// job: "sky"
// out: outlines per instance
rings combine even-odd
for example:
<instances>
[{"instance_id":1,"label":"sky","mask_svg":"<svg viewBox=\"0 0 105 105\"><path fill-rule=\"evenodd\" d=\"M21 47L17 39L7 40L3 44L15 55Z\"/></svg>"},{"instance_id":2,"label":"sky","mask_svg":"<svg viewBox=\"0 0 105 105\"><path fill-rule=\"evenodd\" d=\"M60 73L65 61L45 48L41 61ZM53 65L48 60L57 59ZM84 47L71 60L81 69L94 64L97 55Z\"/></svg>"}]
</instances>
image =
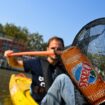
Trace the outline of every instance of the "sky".
<instances>
[{"instance_id":1,"label":"sky","mask_svg":"<svg viewBox=\"0 0 105 105\"><path fill-rule=\"evenodd\" d=\"M30 33L38 33L43 36L44 41L47 42L48 39L53 36L58 36L64 39L65 45L70 45L78 32L79 32L82 27L91 21L98 18L105 17L105 0L0 0L0 23L4 25L5 23L15 24L16 26L25 27L29 30Z\"/></svg>"}]
</instances>

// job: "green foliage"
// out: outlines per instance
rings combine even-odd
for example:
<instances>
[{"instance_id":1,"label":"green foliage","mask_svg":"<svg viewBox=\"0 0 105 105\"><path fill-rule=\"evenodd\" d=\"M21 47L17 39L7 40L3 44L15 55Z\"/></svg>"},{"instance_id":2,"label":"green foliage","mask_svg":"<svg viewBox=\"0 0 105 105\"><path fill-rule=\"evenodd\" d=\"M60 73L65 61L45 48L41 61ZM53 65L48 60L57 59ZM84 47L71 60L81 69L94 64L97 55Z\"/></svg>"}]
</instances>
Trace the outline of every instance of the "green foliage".
<instances>
[{"instance_id":1,"label":"green foliage","mask_svg":"<svg viewBox=\"0 0 105 105\"><path fill-rule=\"evenodd\" d=\"M1 23L0 25L0 36L3 36L4 34L3 27Z\"/></svg>"},{"instance_id":2,"label":"green foliage","mask_svg":"<svg viewBox=\"0 0 105 105\"><path fill-rule=\"evenodd\" d=\"M18 27L13 24L8 24L8 22L5 26L4 24L3 30L5 34L6 35L10 36L14 38L14 40L19 41L23 41L23 42L27 41L28 32L29 31L25 28Z\"/></svg>"},{"instance_id":3,"label":"green foliage","mask_svg":"<svg viewBox=\"0 0 105 105\"><path fill-rule=\"evenodd\" d=\"M28 36L28 41L27 46L28 44L29 49L34 50L40 50L38 51L44 50L45 46L45 44L43 40L43 36L38 33L33 33Z\"/></svg>"},{"instance_id":4,"label":"green foliage","mask_svg":"<svg viewBox=\"0 0 105 105\"><path fill-rule=\"evenodd\" d=\"M0 36L4 36L10 38L14 39L12 40L19 42L17 43L21 43L27 45L27 48L30 50L45 50L46 48L47 43L44 42L43 37L43 36L38 33L31 33L31 35L26 27L22 28L19 26L17 26L13 24L7 24L9 23L5 24L4 27L1 23L0 26Z\"/></svg>"}]
</instances>

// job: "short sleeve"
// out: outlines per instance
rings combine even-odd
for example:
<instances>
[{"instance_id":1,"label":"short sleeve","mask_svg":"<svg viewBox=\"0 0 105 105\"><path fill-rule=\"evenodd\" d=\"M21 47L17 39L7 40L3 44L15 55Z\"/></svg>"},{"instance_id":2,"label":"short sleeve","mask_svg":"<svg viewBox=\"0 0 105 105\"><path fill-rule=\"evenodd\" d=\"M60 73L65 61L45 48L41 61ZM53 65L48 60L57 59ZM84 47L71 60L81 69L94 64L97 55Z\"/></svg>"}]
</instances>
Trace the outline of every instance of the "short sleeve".
<instances>
[{"instance_id":1,"label":"short sleeve","mask_svg":"<svg viewBox=\"0 0 105 105\"><path fill-rule=\"evenodd\" d=\"M23 60L24 71L27 72L28 72L35 68L36 65L37 67L38 59L39 58L34 58L32 59L27 59Z\"/></svg>"}]
</instances>

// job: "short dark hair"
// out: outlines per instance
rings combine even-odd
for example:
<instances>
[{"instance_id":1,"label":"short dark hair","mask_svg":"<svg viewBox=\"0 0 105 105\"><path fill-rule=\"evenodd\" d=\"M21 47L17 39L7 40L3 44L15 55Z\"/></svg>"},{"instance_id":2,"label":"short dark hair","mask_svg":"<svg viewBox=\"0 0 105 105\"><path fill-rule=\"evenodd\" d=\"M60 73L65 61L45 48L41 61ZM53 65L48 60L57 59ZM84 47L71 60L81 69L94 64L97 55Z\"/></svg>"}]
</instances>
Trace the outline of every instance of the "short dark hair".
<instances>
[{"instance_id":1,"label":"short dark hair","mask_svg":"<svg viewBox=\"0 0 105 105\"><path fill-rule=\"evenodd\" d=\"M49 46L49 45L52 40L56 40L61 42L63 47L64 47L64 42L62 38L55 36L51 37L48 41L47 46Z\"/></svg>"}]
</instances>

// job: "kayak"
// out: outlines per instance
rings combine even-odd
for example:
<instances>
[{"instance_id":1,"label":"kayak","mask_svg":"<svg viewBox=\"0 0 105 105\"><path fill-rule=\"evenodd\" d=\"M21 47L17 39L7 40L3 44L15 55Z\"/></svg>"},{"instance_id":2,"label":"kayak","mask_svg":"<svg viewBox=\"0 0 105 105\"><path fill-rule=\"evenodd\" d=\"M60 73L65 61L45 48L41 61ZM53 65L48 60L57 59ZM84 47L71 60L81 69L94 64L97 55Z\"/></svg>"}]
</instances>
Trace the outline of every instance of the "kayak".
<instances>
[{"instance_id":1,"label":"kayak","mask_svg":"<svg viewBox=\"0 0 105 105\"><path fill-rule=\"evenodd\" d=\"M9 84L9 88L11 99L13 103L13 105L38 105L38 103L34 100L30 94L30 86L31 82L32 82L30 78L26 77L24 74L20 74L16 75L17 74L12 74L10 80Z\"/></svg>"}]
</instances>

